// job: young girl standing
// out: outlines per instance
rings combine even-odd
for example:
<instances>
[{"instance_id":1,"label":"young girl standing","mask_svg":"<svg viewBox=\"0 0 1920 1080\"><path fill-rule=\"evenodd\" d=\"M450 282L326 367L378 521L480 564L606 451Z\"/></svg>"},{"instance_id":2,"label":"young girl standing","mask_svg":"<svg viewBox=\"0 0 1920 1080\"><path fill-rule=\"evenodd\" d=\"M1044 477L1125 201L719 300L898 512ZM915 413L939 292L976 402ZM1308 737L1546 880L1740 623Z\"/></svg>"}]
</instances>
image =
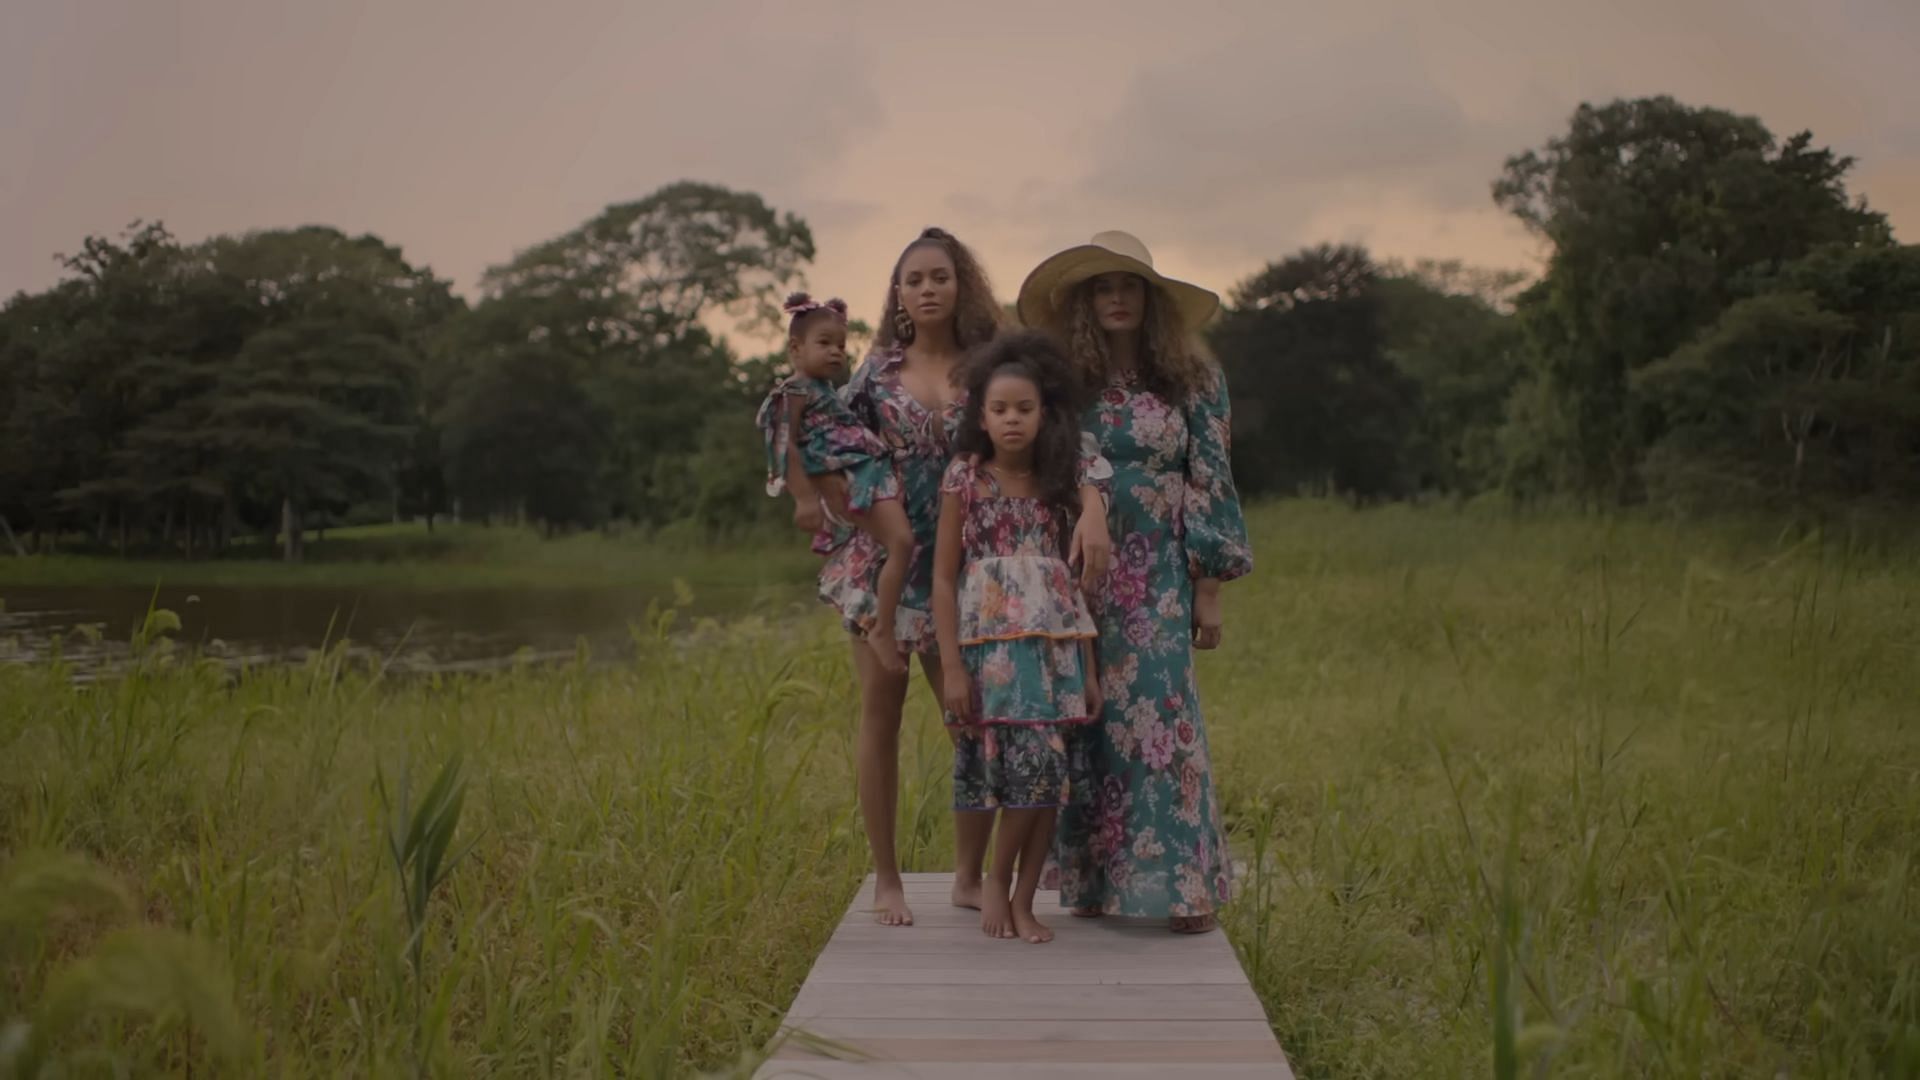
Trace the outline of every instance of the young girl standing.
<instances>
[{"instance_id":1,"label":"young girl standing","mask_svg":"<svg viewBox=\"0 0 1920 1080\"><path fill-rule=\"evenodd\" d=\"M860 527L875 539L886 554L876 578L877 612L867 642L886 671L902 673L907 669L892 625L913 553L914 537L901 500L901 488L887 445L854 417L829 380L845 372L848 305L836 298L820 303L804 293L793 293L783 307L789 318L788 356L795 373L776 386L762 405L756 419L766 444L769 497L790 489L794 494L796 523L815 532L814 550L823 555L832 553L849 539L851 526L823 503L809 479L833 472L846 477L846 505Z\"/></svg>"},{"instance_id":2,"label":"young girl standing","mask_svg":"<svg viewBox=\"0 0 1920 1080\"><path fill-rule=\"evenodd\" d=\"M998 339L972 358L965 372L966 403L953 460L942 481L932 600L943 675L943 701L955 749L953 779L956 811L999 815L992 861L980 902L983 933L1044 943L1054 934L1033 915L1033 900L1052 837L1056 810L1067 803L1069 788L1065 725L1087 722L1101 711L1099 684L1093 669L1096 628L1067 561L1069 532L1080 507L1080 442L1071 368L1063 354L1042 334L1015 334Z\"/></svg>"}]
</instances>

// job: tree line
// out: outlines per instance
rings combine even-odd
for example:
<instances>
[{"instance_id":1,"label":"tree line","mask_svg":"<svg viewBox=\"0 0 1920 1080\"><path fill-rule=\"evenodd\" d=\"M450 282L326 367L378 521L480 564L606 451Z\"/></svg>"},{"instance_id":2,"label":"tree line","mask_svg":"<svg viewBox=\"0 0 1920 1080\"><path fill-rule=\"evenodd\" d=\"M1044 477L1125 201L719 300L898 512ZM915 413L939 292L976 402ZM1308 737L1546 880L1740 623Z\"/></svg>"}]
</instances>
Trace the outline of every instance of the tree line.
<instances>
[{"instance_id":1,"label":"tree line","mask_svg":"<svg viewBox=\"0 0 1920 1080\"><path fill-rule=\"evenodd\" d=\"M1801 135L1777 140L1759 120L1655 97L1579 108L1566 133L1506 161L1492 196L1547 242L1549 256L1541 278L1511 295L1512 279L1449 268L1380 269L1357 247L1319 247L1273 264L1239 285L1212 337L1247 423L1236 425L1236 474L1254 491L1332 490L1370 497L1501 491L1522 499L1560 496L1598 507L1645 504L1681 511L1751 508L1818 515L1844 508L1920 505L1920 247L1896 245L1887 219L1848 194L1843 181L1853 162Z\"/></svg>"},{"instance_id":2,"label":"tree line","mask_svg":"<svg viewBox=\"0 0 1920 1080\"><path fill-rule=\"evenodd\" d=\"M261 231L185 245L156 223L84 242L60 283L0 308L0 514L26 547L210 554L250 538L296 559L311 527L400 517L532 520L551 530L626 524L724 530L768 518L750 412L781 364L778 354L743 358L710 329L719 315L746 326L773 326L779 294L799 282L815 251L807 224L750 193L683 181L602 214L487 271L474 304L384 240L318 227ZM1361 499L1504 494L1689 510L1748 507L1803 512L1920 502L1920 248L1896 244L1887 221L1844 187L1851 160L1731 113L1654 97L1579 108L1565 133L1507 160L1491 195L1544 240L1549 256L1539 279L1448 263L1380 264L1359 246L1315 246L1274 262L1236 286L1208 336L1235 393L1235 474L1248 494L1336 493Z\"/></svg>"},{"instance_id":3,"label":"tree line","mask_svg":"<svg viewBox=\"0 0 1920 1080\"><path fill-rule=\"evenodd\" d=\"M526 519L554 530L623 521L653 526L684 519L721 526L756 514L758 454L741 431L775 358L739 359L707 324L719 312L751 324L774 317L774 298L815 254L807 225L750 194L683 182L602 214L487 271L477 304L382 240L323 227L271 230L183 245L160 224L137 225L120 238L88 237L60 283L41 293L16 295L0 313L0 512L36 551L78 541L96 549L211 553L252 538L298 560L304 534L318 525L462 513L477 520Z\"/></svg>"}]
</instances>

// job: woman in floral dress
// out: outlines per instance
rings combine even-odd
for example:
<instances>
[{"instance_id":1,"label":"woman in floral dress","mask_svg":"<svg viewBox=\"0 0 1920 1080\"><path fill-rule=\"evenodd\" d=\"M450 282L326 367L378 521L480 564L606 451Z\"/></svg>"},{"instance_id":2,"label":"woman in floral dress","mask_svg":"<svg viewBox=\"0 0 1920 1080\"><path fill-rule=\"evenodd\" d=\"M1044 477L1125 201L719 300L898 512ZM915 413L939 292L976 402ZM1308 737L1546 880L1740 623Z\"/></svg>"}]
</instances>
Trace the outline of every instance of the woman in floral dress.
<instances>
[{"instance_id":1,"label":"woman in floral dress","mask_svg":"<svg viewBox=\"0 0 1920 1080\"><path fill-rule=\"evenodd\" d=\"M1228 398L1224 379L1192 336L1219 307L1214 294L1156 273L1145 246L1126 233L1106 233L1046 260L1029 277L1018 300L1022 322L1051 330L1063 342L1094 400L1082 422L1113 469L1109 529L1114 545L1111 569L1094 599L1105 706L1099 722L1084 729L1087 782L1076 780L1071 805L1060 815L1055 847L1063 904L1076 914L1167 918L1176 932L1210 931L1229 896L1231 875L1193 668L1193 648L1217 648L1222 633L1219 585L1252 571L1252 558L1230 469Z\"/></svg>"},{"instance_id":2,"label":"woman in floral dress","mask_svg":"<svg viewBox=\"0 0 1920 1080\"><path fill-rule=\"evenodd\" d=\"M932 560L940 506L940 489L964 403L952 377L966 351L990 341L999 328L999 310L983 271L969 250L944 229L927 229L903 251L893 271L873 350L842 392L852 411L891 447L916 545L893 627L903 649L916 654L937 702L942 684L931 610ZM839 610L854 641L852 655L862 701L857 753L859 799L876 873L876 912L883 926L911 925L894 847L898 796L898 748L908 675L885 671L863 639L878 621L875 581L884 550L862 531L828 558L818 581L821 599ZM956 813L956 904L977 908L991 820ZM1074 546L1089 576L1106 568L1108 544L1099 495L1092 488L1074 534ZM844 483L829 475L816 484L829 501L845 502Z\"/></svg>"}]
</instances>

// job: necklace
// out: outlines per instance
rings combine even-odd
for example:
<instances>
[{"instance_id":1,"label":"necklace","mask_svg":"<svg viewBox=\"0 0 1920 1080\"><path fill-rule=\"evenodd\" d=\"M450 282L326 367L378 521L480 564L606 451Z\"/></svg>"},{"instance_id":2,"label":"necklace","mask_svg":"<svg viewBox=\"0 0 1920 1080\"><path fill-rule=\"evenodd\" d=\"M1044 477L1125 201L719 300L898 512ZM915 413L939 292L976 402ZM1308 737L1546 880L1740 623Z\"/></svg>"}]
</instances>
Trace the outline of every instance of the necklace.
<instances>
[{"instance_id":1,"label":"necklace","mask_svg":"<svg viewBox=\"0 0 1920 1080\"><path fill-rule=\"evenodd\" d=\"M1021 479L1030 478L1033 474L1033 470L1029 469L1022 471L1017 471L1005 468L995 463L989 462L987 466L996 473L1005 477Z\"/></svg>"}]
</instances>

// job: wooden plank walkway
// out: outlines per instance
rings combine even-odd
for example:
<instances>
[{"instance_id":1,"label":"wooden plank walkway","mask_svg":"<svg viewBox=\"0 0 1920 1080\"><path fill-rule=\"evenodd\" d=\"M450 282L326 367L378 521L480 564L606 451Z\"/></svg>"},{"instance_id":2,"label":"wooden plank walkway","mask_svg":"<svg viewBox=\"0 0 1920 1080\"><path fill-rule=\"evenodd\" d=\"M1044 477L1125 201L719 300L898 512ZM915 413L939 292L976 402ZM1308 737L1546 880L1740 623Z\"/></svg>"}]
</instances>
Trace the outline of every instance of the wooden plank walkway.
<instances>
[{"instance_id":1,"label":"wooden plank walkway","mask_svg":"<svg viewBox=\"0 0 1920 1080\"><path fill-rule=\"evenodd\" d=\"M949 874L905 874L914 927L883 928L873 921L870 876L792 1003L774 1053L755 1079L900 1080L1084 1080L1178 1076L1182 1080L1292 1080L1287 1061L1224 933L1176 936L1162 926L1110 919L1078 920L1059 910L1057 893L1041 892L1035 910L1058 934L1048 945L987 939L979 930L977 912L951 907Z\"/></svg>"}]
</instances>

